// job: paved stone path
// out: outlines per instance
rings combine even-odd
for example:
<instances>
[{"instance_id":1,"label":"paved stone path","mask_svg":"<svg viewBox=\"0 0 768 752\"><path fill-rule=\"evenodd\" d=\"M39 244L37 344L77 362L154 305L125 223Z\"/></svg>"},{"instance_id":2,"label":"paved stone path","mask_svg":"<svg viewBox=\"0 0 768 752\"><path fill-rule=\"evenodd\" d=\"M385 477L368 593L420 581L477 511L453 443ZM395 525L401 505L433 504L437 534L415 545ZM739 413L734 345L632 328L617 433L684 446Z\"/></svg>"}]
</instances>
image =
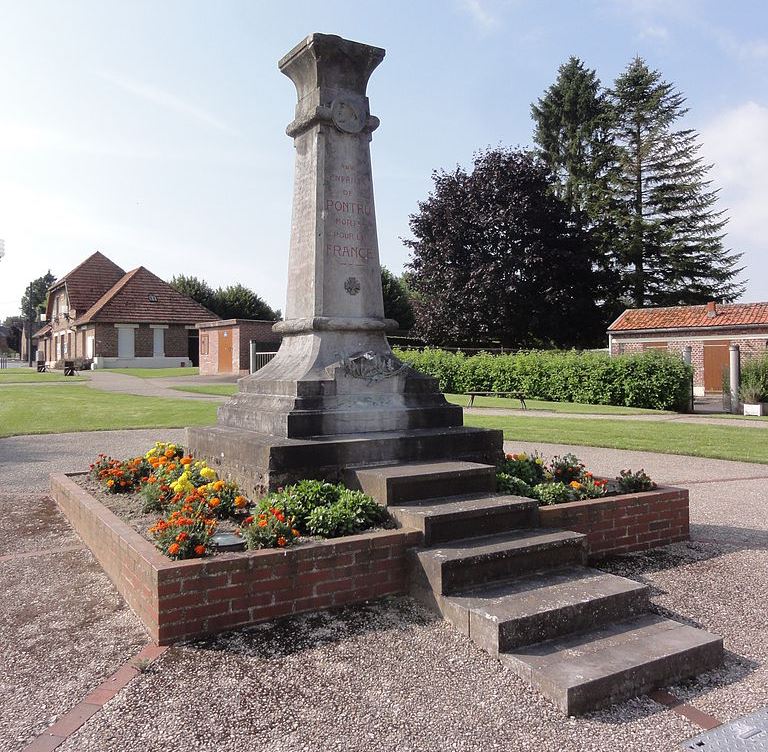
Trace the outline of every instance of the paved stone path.
<instances>
[{"instance_id":1,"label":"paved stone path","mask_svg":"<svg viewBox=\"0 0 768 752\"><path fill-rule=\"evenodd\" d=\"M258 749L271 750L418 752L496 750L594 752L628 748L636 752L671 752L702 729L666 705L670 696L643 697L579 719L564 718L523 683L447 625L403 598L294 619L172 647L160 655L142 653L148 641L142 628L44 491L50 469L82 470L100 449L119 455L137 454L158 438L180 439L179 430L108 432L0 439L0 583L4 596L0 625L3 671L0 677L0 751L123 752L126 748L166 752ZM651 584L657 609L722 634L728 651L725 667L669 690L681 701L708 716L727 721L768 705L768 645L764 605L768 596L768 468L759 465L606 449L509 443L507 450L540 448L546 455L574 451L596 472L615 476L621 468L644 466L658 481L683 483L691 489L692 541L605 562L604 568ZM132 665L138 655L156 658L144 671ZM689 712L688 717L705 724L706 717Z\"/></svg>"},{"instance_id":2,"label":"paved stone path","mask_svg":"<svg viewBox=\"0 0 768 752\"><path fill-rule=\"evenodd\" d=\"M495 408L474 408L464 408L465 414L478 415L511 416L519 417L538 418L589 419L646 422L656 423L661 422L714 425L762 429L768 428L768 420L757 419L751 420L747 419L722 417L718 418L704 414L700 415L692 414L611 414L558 412L550 410L530 410Z\"/></svg>"},{"instance_id":3,"label":"paved stone path","mask_svg":"<svg viewBox=\"0 0 768 752\"><path fill-rule=\"evenodd\" d=\"M96 370L91 372L90 386L103 391L125 393L143 396L149 396L166 398L200 400L212 402L221 402L226 401L227 397L179 391L172 388L176 386L193 384L198 385L228 383L233 383L233 379L229 377L219 378L191 377L141 378L125 374Z\"/></svg>"}]
</instances>

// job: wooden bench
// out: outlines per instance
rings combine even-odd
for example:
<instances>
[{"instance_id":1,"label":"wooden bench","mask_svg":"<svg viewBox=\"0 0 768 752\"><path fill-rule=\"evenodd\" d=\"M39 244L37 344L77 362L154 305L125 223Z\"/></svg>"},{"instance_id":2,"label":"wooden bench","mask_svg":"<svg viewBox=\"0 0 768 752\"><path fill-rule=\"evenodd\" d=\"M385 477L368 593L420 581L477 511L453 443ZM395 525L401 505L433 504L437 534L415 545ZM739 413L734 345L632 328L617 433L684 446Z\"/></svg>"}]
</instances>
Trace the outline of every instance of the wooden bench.
<instances>
[{"instance_id":1,"label":"wooden bench","mask_svg":"<svg viewBox=\"0 0 768 752\"><path fill-rule=\"evenodd\" d=\"M465 393L469 398L466 408L470 408L473 407L475 397L486 396L500 397L507 398L518 399L521 405L521 409L526 410L527 408L525 401L525 397L523 393L518 391L506 392L494 392L473 391Z\"/></svg>"}]
</instances>

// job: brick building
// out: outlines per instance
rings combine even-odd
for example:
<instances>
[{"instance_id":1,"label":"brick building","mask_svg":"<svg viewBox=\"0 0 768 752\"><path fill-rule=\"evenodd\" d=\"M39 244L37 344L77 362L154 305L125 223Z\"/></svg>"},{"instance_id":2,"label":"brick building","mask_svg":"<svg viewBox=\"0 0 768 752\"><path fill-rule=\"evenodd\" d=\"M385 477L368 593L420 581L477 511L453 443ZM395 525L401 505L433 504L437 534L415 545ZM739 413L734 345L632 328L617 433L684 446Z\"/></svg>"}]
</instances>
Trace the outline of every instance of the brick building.
<instances>
[{"instance_id":1,"label":"brick building","mask_svg":"<svg viewBox=\"0 0 768 752\"><path fill-rule=\"evenodd\" d=\"M271 330L275 321L236 319L201 322L197 326L200 333L199 354L200 375L232 374L244 376L250 372L250 356L251 342L255 343L256 350L260 352L276 352L280 346L281 336Z\"/></svg>"},{"instance_id":2,"label":"brick building","mask_svg":"<svg viewBox=\"0 0 768 752\"><path fill-rule=\"evenodd\" d=\"M729 346L739 345L742 360L763 355L768 351L768 303L730 304L718 304L711 302L705 305L639 309L628 309L613 322L608 329L610 355L657 349L683 355L685 348L691 346L691 361L694 368L694 394L698 396L722 392L723 374L729 367Z\"/></svg>"},{"instance_id":3,"label":"brick building","mask_svg":"<svg viewBox=\"0 0 768 752\"><path fill-rule=\"evenodd\" d=\"M191 365L190 354L190 330L196 334L195 324L200 321L217 320L217 316L190 298L176 291L165 282L143 267L126 272L102 254L96 252L49 288L46 313L47 322L34 336L49 365L65 359L91 359L97 367L162 367Z\"/></svg>"}]
</instances>

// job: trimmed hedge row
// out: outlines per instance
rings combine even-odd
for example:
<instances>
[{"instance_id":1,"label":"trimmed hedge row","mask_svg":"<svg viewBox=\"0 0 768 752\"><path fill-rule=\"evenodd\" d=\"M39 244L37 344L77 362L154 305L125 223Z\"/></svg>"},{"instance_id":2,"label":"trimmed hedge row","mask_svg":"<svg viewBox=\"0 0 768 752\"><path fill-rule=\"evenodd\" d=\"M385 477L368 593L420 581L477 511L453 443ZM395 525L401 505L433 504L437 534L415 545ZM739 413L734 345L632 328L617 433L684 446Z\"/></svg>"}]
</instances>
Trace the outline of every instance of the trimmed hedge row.
<instances>
[{"instance_id":1,"label":"trimmed hedge row","mask_svg":"<svg viewBox=\"0 0 768 752\"><path fill-rule=\"evenodd\" d=\"M574 351L537 351L511 355L495 355L484 353L468 356L461 352L456 353L426 347L422 350L395 351L396 356L415 369L436 378L443 392L464 393L471 391L519 391L527 397L551 401L614 405L642 408L685 411L689 402L692 371L679 357L656 351L610 357L606 354Z\"/></svg>"}]
</instances>

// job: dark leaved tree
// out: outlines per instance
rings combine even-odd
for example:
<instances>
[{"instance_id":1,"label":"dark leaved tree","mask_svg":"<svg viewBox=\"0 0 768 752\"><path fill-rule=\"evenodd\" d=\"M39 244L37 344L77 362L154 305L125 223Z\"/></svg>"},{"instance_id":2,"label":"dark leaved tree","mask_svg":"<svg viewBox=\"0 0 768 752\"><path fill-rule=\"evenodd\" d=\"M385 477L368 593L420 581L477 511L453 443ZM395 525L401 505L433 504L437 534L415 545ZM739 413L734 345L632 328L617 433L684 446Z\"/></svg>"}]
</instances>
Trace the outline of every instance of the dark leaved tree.
<instances>
[{"instance_id":1,"label":"dark leaved tree","mask_svg":"<svg viewBox=\"0 0 768 752\"><path fill-rule=\"evenodd\" d=\"M415 332L427 342L437 344L496 340L509 347L556 346L565 347L590 345L601 339L602 329L596 305L597 276L583 231L571 221L570 209L553 191L549 168L531 152L496 148L476 154L471 172L458 168L452 172L434 172L434 190L409 220L413 238L404 242L411 248L410 277L416 321Z\"/></svg>"}]
</instances>

